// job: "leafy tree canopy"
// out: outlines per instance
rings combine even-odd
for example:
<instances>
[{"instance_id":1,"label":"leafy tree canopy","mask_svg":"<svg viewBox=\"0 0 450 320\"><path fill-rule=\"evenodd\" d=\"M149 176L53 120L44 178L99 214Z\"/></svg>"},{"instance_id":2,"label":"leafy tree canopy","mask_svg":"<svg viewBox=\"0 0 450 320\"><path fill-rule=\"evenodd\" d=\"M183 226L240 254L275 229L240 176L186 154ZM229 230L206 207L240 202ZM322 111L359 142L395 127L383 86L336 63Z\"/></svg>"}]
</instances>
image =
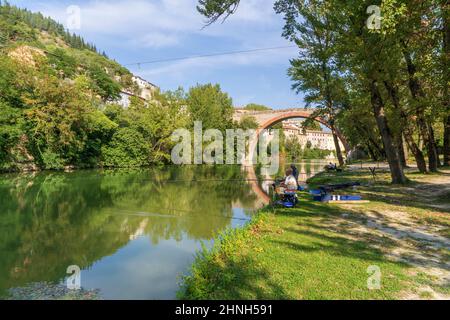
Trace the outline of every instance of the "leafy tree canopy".
<instances>
[{"instance_id":1,"label":"leafy tree canopy","mask_svg":"<svg viewBox=\"0 0 450 320\"><path fill-rule=\"evenodd\" d=\"M263 111L272 110L272 109L264 105L257 104L251 103L247 105L246 106L244 109L254 111Z\"/></svg>"},{"instance_id":2,"label":"leafy tree canopy","mask_svg":"<svg viewBox=\"0 0 450 320\"><path fill-rule=\"evenodd\" d=\"M221 89L219 85L205 84L207 85L198 85L190 89L187 95L187 101L188 108L192 121L203 121L203 127L207 129L217 129L223 131L232 127L232 118L234 110L232 100L227 93L224 93Z\"/></svg>"}]
</instances>

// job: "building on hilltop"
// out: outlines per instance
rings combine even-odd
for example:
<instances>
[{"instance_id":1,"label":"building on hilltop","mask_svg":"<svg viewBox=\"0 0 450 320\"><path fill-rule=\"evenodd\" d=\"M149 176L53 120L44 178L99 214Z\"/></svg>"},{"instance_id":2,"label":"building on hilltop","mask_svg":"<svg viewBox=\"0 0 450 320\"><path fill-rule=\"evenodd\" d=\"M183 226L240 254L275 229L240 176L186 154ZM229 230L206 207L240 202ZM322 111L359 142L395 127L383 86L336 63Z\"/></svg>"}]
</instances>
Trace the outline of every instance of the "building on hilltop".
<instances>
[{"instance_id":1,"label":"building on hilltop","mask_svg":"<svg viewBox=\"0 0 450 320\"><path fill-rule=\"evenodd\" d=\"M138 88L138 94L136 94L126 90L122 90L120 94L120 98L114 102L127 109L130 105L130 97L136 97L144 101L151 101L154 96L155 92L159 90L157 86L138 76L133 76L132 79Z\"/></svg>"},{"instance_id":2,"label":"building on hilltop","mask_svg":"<svg viewBox=\"0 0 450 320\"><path fill-rule=\"evenodd\" d=\"M140 91L140 97L146 100L151 100L153 96L155 91L159 89L157 86L138 76L133 76L132 81L139 87Z\"/></svg>"}]
</instances>

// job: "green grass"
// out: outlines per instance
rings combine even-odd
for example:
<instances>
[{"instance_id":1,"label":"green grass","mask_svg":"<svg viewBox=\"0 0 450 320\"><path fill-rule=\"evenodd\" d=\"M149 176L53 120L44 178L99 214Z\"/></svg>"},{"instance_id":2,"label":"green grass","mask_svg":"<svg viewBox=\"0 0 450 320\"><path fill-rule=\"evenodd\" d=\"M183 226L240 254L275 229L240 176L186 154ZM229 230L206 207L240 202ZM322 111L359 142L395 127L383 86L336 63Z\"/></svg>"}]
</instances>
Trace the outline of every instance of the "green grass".
<instances>
[{"instance_id":1,"label":"green grass","mask_svg":"<svg viewBox=\"0 0 450 320\"><path fill-rule=\"evenodd\" d=\"M393 299L405 286L407 278L403 270L407 268L404 264L387 261L378 250L370 248L365 241L352 240L330 228L323 226L333 223L333 217L342 213L337 209L331 209L325 205L305 201L300 208L293 210L277 210L275 214L265 211L252 223L244 229L227 233L211 252L206 251L199 255L191 271L191 275L184 278L184 283L178 297L185 299ZM382 290L368 290L367 285L368 275L367 268L374 265L380 267L382 274ZM371 239L385 243L387 239Z\"/></svg>"},{"instance_id":2,"label":"green grass","mask_svg":"<svg viewBox=\"0 0 450 320\"><path fill-rule=\"evenodd\" d=\"M364 208L367 210L380 210L393 209L407 212L420 223L432 224L436 224L444 227L441 233L450 239L450 209L432 207L429 205L446 205L450 208L450 193L446 191L437 193L442 188L429 185L428 180L434 177L448 177L448 182L450 185L450 174L447 170L439 173L423 174L412 171L408 172L409 182L403 186L390 184L390 174L385 171L379 171L374 182L372 175L366 170L360 170L356 171L348 171L341 173L333 174L321 173L308 181L311 187L317 187L318 185L342 183L358 181L367 186L357 191L372 202ZM436 194L426 195L420 196L420 190L417 195L411 192L411 188L418 188L435 190Z\"/></svg>"},{"instance_id":3,"label":"green grass","mask_svg":"<svg viewBox=\"0 0 450 320\"><path fill-rule=\"evenodd\" d=\"M349 222L362 221L358 215L367 210L385 210L387 206L397 209L404 206L408 199L401 199L407 191L408 186L390 190L388 182L389 176L382 173L374 186L364 188L363 193L374 201L368 204L354 205L350 211L337 206L314 202L306 195L302 196L301 203L296 209L265 209L245 228L226 232L218 240L212 250L203 250L198 256L189 274L184 277L178 295L180 299L365 299L398 299L405 290L411 290L420 283L411 274L410 267L402 263L389 261L377 247L389 248L395 245L389 238L372 234L355 236L340 219L340 223L335 222L344 215ZM309 182L313 185L344 182L357 180L366 183L373 179L367 172L348 172L331 175L320 174ZM367 268L374 265L380 267L382 274L382 290L368 290L367 285L368 277ZM420 206L415 204L410 208L417 219L427 219L426 214L433 215ZM433 219L433 223L448 223L447 218ZM386 189L391 193L383 193Z\"/></svg>"}]
</instances>

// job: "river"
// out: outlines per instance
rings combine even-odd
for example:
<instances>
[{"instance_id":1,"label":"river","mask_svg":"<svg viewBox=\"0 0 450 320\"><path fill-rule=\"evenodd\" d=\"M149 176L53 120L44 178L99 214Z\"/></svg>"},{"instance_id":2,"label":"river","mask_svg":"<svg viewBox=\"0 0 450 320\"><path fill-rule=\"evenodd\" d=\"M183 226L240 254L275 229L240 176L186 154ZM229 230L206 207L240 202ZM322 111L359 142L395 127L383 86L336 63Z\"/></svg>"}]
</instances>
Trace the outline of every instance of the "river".
<instances>
[{"instance_id":1,"label":"river","mask_svg":"<svg viewBox=\"0 0 450 320\"><path fill-rule=\"evenodd\" d=\"M212 167L207 166L177 167L168 167L130 170L88 170L69 173L47 172L24 174L0 174L0 296L4 296L11 288L26 288L42 282L63 284L67 276L67 267L75 265L81 268L80 280L82 287L87 290L96 289L102 299L175 299L180 276L187 272L202 244L210 247L216 234L224 230L242 226L250 220L254 212L264 204L251 182L246 180L246 172L240 167L234 166ZM303 181L323 168L324 162L308 162L298 165ZM263 181L258 187L266 192L269 183Z\"/></svg>"}]
</instances>

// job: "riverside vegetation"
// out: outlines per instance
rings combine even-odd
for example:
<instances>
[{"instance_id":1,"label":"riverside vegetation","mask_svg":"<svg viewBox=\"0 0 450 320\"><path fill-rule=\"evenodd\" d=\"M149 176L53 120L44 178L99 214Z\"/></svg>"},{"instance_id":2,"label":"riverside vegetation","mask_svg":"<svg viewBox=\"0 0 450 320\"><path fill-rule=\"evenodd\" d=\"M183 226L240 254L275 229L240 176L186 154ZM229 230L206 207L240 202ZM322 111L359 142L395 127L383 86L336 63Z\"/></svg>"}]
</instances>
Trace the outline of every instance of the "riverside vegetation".
<instances>
[{"instance_id":1,"label":"riverside vegetation","mask_svg":"<svg viewBox=\"0 0 450 320\"><path fill-rule=\"evenodd\" d=\"M302 196L299 206L293 209L278 209L266 208L243 229L229 231L221 235L212 250L204 250L200 252L189 274L184 277L178 297L184 299L432 299L448 299L450 295L449 272L450 223L449 170L435 175L425 175L409 170L407 175L411 181L407 186L391 187L389 171L380 172L375 184L368 169L353 169L343 173L322 173L309 180L310 187L334 181L346 182L358 180L366 184L357 191L372 202L366 204L336 205L313 202L309 195ZM370 266L380 267L381 275L381 290L368 290L369 275L367 271Z\"/></svg>"},{"instance_id":2,"label":"riverside vegetation","mask_svg":"<svg viewBox=\"0 0 450 320\"><path fill-rule=\"evenodd\" d=\"M399 184L408 183L404 171L406 164L406 152L414 157L420 172L437 172L441 164L450 166L450 10L448 0L433 0L371 1L277 0L274 5L275 12L283 17L285 22L282 35L298 47L299 55L291 60L291 66L288 72L293 82L293 89L304 95L306 104L315 108L316 115L327 118L336 141L338 130L349 140L345 141L347 152L356 147L363 150L375 160L386 159L389 164L392 182ZM247 0L198 0L198 11L208 20L208 25L226 19L240 9L239 5ZM336 149L340 165L344 165L344 158L337 142ZM375 4L382 17L369 13ZM439 154L443 155L443 164L439 158Z\"/></svg>"},{"instance_id":3,"label":"riverside vegetation","mask_svg":"<svg viewBox=\"0 0 450 320\"><path fill-rule=\"evenodd\" d=\"M205 129L213 128L220 129L254 126L254 121L247 119L243 124L233 123L233 100L216 85L198 85L186 92L182 89L172 92L156 92L149 102L132 96L129 108L124 108L115 103L123 90L139 96L139 89L133 80L131 72L103 54L99 54L94 45L88 44L79 36L68 33L63 26L39 13L33 13L0 1L0 171L48 169L62 169L68 166L81 168L88 167L135 167L169 163L171 150L174 144L169 137L177 128L192 128L194 121L201 120Z\"/></svg>"}]
</instances>

